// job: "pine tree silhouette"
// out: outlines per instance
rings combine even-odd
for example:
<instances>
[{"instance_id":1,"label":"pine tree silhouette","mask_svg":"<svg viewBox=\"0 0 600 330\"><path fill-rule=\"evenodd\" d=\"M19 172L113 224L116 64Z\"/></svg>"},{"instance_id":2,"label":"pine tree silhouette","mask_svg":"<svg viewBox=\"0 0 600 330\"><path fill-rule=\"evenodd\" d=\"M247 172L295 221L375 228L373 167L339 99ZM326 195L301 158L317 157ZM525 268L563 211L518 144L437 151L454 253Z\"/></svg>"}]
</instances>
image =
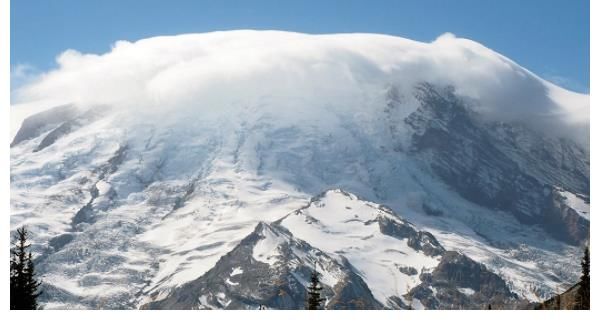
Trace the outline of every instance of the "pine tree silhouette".
<instances>
[{"instance_id":1,"label":"pine tree silhouette","mask_svg":"<svg viewBox=\"0 0 600 330\"><path fill-rule=\"evenodd\" d=\"M590 258L589 247L586 246L582 260L581 264L582 268L582 274L580 280L580 286L577 293L577 301L576 303L577 309L581 309L588 310L590 309Z\"/></svg>"},{"instance_id":2,"label":"pine tree silhouette","mask_svg":"<svg viewBox=\"0 0 600 330\"><path fill-rule=\"evenodd\" d=\"M36 278L35 267L33 262L31 253L26 250L31 246L27 243L28 233L27 228L23 227L17 230L16 241L11 251L10 270L10 308L14 310L24 310L37 309L37 297L42 293L37 290L41 284Z\"/></svg>"},{"instance_id":3,"label":"pine tree silhouette","mask_svg":"<svg viewBox=\"0 0 600 330\"><path fill-rule=\"evenodd\" d=\"M315 310L322 309L322 303L326 300L321 297L320 293L322 289L319 279L319 275L315 268L311 275L310 284L308 290L308 296L306 304L306 310Z\"/></svg>"}]
</instances>

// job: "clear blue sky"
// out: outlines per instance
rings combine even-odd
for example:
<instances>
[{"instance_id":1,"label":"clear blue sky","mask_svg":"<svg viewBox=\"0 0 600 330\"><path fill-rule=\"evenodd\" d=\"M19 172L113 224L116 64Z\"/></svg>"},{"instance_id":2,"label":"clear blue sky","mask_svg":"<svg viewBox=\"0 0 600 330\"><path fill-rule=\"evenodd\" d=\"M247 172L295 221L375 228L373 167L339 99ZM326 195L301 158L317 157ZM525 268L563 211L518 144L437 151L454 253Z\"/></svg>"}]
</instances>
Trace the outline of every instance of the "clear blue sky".
<instances>
[{"instance_id":1,"label":"clear blue sky","mask_svg":"<svg viewBox=\"0 0 600 330\"><path fill-rule=\"evenodd\" d=\"M85 52L100 53L108 51L116 40L136 40L150 36L235 29L276 29L312 33L355 32L367 32L391 34L422 41L431 41L444 32L452 32L458 36L473 39L511 58L539 75L572 90L589 93L589 0L344 0L250 0L244 1L218 0L143 0L12 0L11 5L11 66L28 65L39 71L55 67L55 56L69 48Z\"/></svg>"}]
</instances>

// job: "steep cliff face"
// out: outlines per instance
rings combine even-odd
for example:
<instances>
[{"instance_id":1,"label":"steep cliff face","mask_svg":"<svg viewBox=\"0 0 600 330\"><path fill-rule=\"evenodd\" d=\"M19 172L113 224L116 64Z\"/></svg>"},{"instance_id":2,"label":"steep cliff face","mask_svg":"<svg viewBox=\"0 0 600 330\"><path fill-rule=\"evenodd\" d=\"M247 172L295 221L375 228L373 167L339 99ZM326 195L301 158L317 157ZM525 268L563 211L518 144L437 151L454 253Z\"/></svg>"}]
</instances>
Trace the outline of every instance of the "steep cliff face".
<instances>
[{"instance_id":1,"label":"steep cliff face","mask_svg":"<svg viewBox=\"0 0 600 330\"><path fill-rule=\"evenodd\" d=\"M77 116L78 112L77 108L72 105L66 105L64 106L59 106L48 110L42 111L26 118L21 125L15 135L10 145L11 148L22 142L35 138L47 132L52 129L55 129L59 126Z\"/></svg>"},{"instance_id":2,"label":"steep cliff face","mask_svg":"<svg viewBox=\"0 0 600 330\"><path fill-rule=\"evenodd\" d=\"M577 309L579 296L578 291L580 288L580 283L578 283L559 293L553 297L541 303L530 304L532 305L528 306L533 309L544 310L570 310Z\"/></svg>"},{"instance_id":3,"label":"steep cliff face","mask_svg":"<svg viewBox=\"0 0 600 330\"><path fill-rule=\"evenodd\" d=\"M527 301L519 299L499 276L490 271L484 266L461 254L454 251L449 251L444 254L436 268L430 274L421 274L422 283L410 291L407 295L416 299L428 309L486 309L490 304L499 309L512 309L526 306Z\"/></svg>"},{"instance_id":4,"label":"steep cliff face","mask_svg":"<svg viewBox=\"0 0 600 330\"><path fill-rule=\"evenodd\" d=\"M589 194L589 153L566 139L551 138L531 130L527 130L518 125L511 125L499 122L486 123L460 99L456 97L452 88L441 88L422 83L417 90L417 97L420 101L419 108L404 120L413 130L410 152L418 156L426 167L465 198L488 208L510 212L521 222L531 225L538 225L555 237L572 244L580 244L589 238L589 223L586 219L568 214L563 205L556 197L558 189L568 189L572 192L584 195Z\"/></svg>"}]
</instances>

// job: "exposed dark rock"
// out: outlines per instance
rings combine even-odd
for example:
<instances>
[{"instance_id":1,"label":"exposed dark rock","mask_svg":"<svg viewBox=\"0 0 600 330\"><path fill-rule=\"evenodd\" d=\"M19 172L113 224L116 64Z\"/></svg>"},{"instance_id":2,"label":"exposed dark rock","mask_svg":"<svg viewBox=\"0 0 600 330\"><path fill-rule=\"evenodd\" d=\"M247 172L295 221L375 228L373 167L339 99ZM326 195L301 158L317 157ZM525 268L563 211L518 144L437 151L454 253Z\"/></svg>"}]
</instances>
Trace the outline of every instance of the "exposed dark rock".
<instances>
[{"instance_id":1,"label":"exposed dark rock","mask_svg":"<svg viewBox=\"0 0 600 330\"><path fill-rule=\"evenodd\" d=\"M400 239L408 239L407 244L410 247L418 251L422 251L425 255L432 256L441 255L445 250L433 235L428 232L416 230L414 226L407 222L399 222L393 219L379 216L377 219L381 233Z\"/></svg>"},{"instance_id":2,"label":"exposed dark rock","mask_svg":"<svg viewBox=\"0 0 600 330\"><path fill-rule=\"evenodd\" d=\"M59 235L50 239L49 244L54 250L54 251L58 251L59 250L64 246L69 243L73 240L74 236L72 233L65 233L60 235Z\"/></svg>"},{"instance_id":3,"label":"exposed dark rock","mask_svg":"<svg viewBox=\"0 0 600 330\"><path fill-rule=\"evenodd\" d=\"M551 225L559 230L565 230L568 237L572 238L574 242L585 243L589 240L590 221L583 217L566 203L565 197L562 196L558 188L552 188L549 197L551 205L544 210L544 215L551 223Z\"/></svg>"},{"instance_id":4,"label":"exposed dark rock","mask_svg":"<svg viewBox=\"0 0 600 330\"><path fill-rule=\"evenodd\" d=\"M93 171L97 174L97 179L95 184L90 188L90 198L86 204L81 208L77 212L72 219L72 230L79 231L80 224L85 223L93 223L94 221L95 212L92 205L99 195L99 191L96 186L99 181L103 180L118 169L118 166L124 161L126 153L127 147L128 146L124 145L118 148L113 156L104 164Z\"/></svg>"},{"instance_id":5,"label":"exposed dark rock","mask_svg":"<svg viewBox=\"0 0 600 330\"><path fill-rule=\"evenodd\" d=\"M589 155L574 143L564 139L551 139L533 131L507 124L483 122L463 101L456 96L451 88L440 89L428 84L420 84L415 95L420 101L420 107L405 119L405 123L413 129L411 152L418 155L436 175L466 199L491 209L503 210L513 214L521 222L532 225L539 225L556 238L572 244L580 244L589 237L589 226L570 217L559 209L549 191L559 186L576 193L589 195ZM525 140L529 143L515 143L516 139Z\"/></svg>"},{"instance_id":6,"label":"exposed dark rock","mask_svg":"<svg viewBox=\"0 0 600 330\"><path fill-rule=\"evenodd\" d=\"M62 124L47 134L37 147L34 150L35 153L51 145L55 142L61 137L66 135L70 133L72 129L73 125L73 121L69 121Z\"/></svg>"},{"instance_id":7,"label":"exposed dark rock","mask_svg":"<svg viewBox=\"0 0 600 330\"><path fill-rule=\"evenodd\" d=\"M413 276L418 274L418 270L416 268L409 266L399 266L398 269L403 273L410 276Z\"/></svg>"},{"instance_id":8,"label":"exposed dark rock","mask_svg":"<svg viewBox=\"0 0 600 330\"><path fill-rule=\"evenodd\" d=\"M511 292L504 280L490 271L483 265L474 261L463 254L453 251L447 251L443 255L439 264L431 273L422 273L420 277L423 282L411 290L407 296L417 299L428 309L484 309L489 304L506 308L515 308L525 303Z\"/></svg>"},{"instance_id":9,"label":"exposed dark rock","mask_svg":"<svg viewBox=\"0 0 600 330\"><path fill-rule=\"evenodd\" d=\"M59 126L63 123L72 119L77 115L78 111L73 105L62 105L30 116L24 120L10 145L11 148L26 140L34 139L44 133Z\"/></svg>"},{"instance_id":10,"label":"exposed dark rock","mask_svg":"<svg viewBox=\"0 0 600 330\"><path fill-rule=\"evenodd\" d=\"M544 310L571 310L576 309L578 296L578 291L580 287L580 283L577 283L566 290L547 300L541 303L534 303L529 306L531 309Z\"/></svg>"},{"instance_id":11,"label":"exposed dark rock","mask_svg":"<svg viewBox=\"0 0 600 330\"><path fill-rule=\"evenodd\" d=\"M100 118L101 115L106 109L102 107L98 107L87 111L75 117L70 118L51 131L45 136L37 147L32 151L38 152L52 145L59 139L67 135L73 131L82 127Z\"/></svg>"}]
</instances>

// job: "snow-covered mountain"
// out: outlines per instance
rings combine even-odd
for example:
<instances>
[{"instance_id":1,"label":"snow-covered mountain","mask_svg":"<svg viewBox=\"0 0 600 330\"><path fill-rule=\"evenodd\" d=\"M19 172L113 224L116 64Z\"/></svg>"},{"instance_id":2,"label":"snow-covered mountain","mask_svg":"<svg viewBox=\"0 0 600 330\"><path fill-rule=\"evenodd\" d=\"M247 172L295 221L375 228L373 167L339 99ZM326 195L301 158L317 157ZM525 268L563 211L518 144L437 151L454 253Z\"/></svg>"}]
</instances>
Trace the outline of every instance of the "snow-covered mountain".
<instances>
[{"instance_id":1,"label":"snow-covered mountain","mask_svg":"<svg viewBox=\"0 0 600 330\"><path fill-rule=\"evenodd\" d=\"M328 303L337 308L403 308L410 304L427 308L477 308L489 301L541 300L578 277L579 246L589 239L589 96L566 91L541 79L506 58L474 42L445 35L428 44L389 36L364 34L312 35L273 31L232 31L146 39L134 43L118 42L108 54L96 55L67 51L58 58L59 67L20 89L12 108L11 179L11 231L24 224L30 228L45 293L42 298L46 308L250 308L261 304L276 308L296 308L302 305L307 276L314 265L325 275ZM274 289L284 290L289 298L281 298Z\"/></svg>"},{"instance_id":2,"label":"snow-covered mountain","mask_svg":"<svg viewBox=\"0 0 600 330\"><path fill-rule=\"evenodd\" d=\"M328 309L436 308L482 308L493 302L497 306L516 306L520 302L500 277L464 255L453 251L446 251L430 233L417 230L413 225L383 206L361 200L352 194L339 190L330 190L312 199L308 205L271 224L260 222L252 233L240 242L238 246L219 260L215 267L199 278L169 293L167 297L148 303L144 308L204 309L211 308L256 309L262 307L272 309L302 309L306 298L306 288L313 268L320 274ZM301 241L292 232L306 239Z\"/></svg>"}]
</instances>

